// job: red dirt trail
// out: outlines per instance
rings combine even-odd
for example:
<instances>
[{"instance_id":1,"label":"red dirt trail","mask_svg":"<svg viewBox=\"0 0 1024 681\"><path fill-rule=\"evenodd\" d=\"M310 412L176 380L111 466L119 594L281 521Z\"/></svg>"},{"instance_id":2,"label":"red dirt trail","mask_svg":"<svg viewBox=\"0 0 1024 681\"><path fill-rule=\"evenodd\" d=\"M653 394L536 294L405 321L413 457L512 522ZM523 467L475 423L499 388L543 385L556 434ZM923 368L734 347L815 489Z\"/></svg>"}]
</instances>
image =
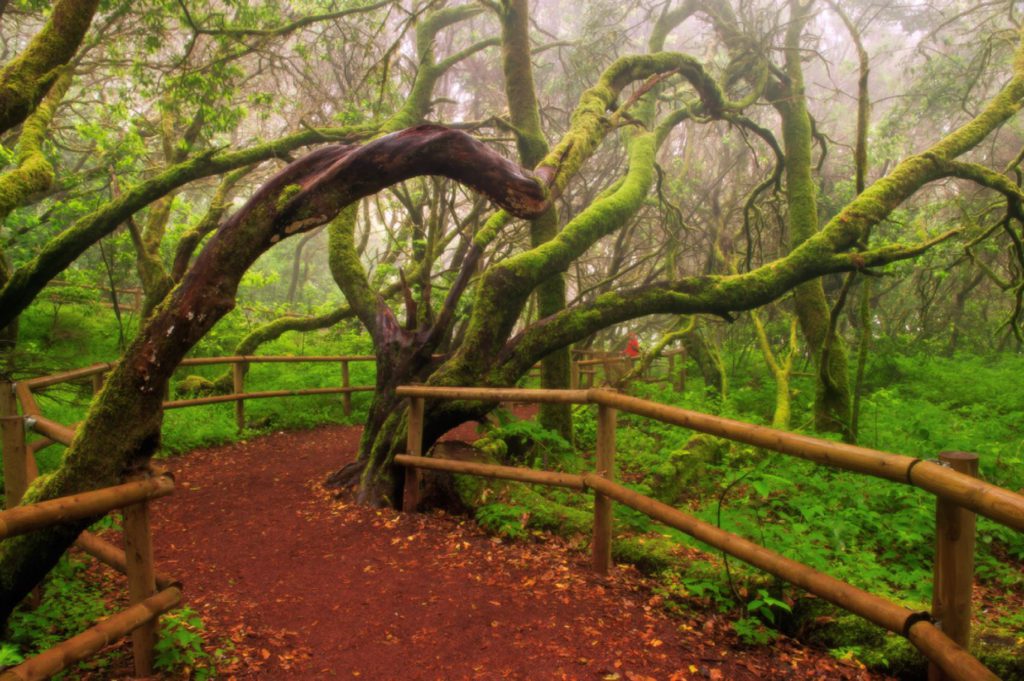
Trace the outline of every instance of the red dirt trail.
<instances>
[{"instance_id":1,"label":"red dirt trail","mask_svg":"<svg viewBox=\"0 0 1024 681\"><path fill-rule=\"evenodd\" d=\"M178 481L175 494L154 503L154 532L159 570L183 580L187 603L204 617L212 643L229 638L235 642L235 662L220 670L222 679L460 680L465 679L723 679L864 679L868 673L785 639L773 649L743 647L732 637L722 619L684 620L670 617L632 569L617 568L604 580L588 573L586 556L556 540L509 544L483 534L471 521L443 514L405 514L356 506L336 500L319 486L326 473L353 459L361 429L329 425L311 431L279 433L223 447L201 450L166 463Z\"/></svg>"}]
</instances>

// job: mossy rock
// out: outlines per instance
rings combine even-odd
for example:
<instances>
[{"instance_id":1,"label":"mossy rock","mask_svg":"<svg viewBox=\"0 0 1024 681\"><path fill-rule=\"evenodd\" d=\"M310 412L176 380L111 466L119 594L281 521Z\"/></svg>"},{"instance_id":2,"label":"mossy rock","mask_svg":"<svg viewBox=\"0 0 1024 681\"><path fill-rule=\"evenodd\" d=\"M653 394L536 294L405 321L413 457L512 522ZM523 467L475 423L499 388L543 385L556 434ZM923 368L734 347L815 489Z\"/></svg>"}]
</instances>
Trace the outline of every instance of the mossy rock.
<instances>
[{"instance_id":1,"label":"mossy rock","mask_svg":"<svg viewBox=\"0 0 1024 681\"><path fill-rule=\"evenodd\" d=\"M224 385L224 382L220 380L211 380L201 376L191 375L175 383L175 391L176 395L191 397L199 397L223 394L229 393L231 386L231 379L229 375L228 379L228 385Z\"/></svg>"},{"instance_id":2,"label":"mossy rock","mask_svg":"<svg viewBox=\"0 0 1024 681\"><path fill-rule=\"evenodd\" d=\"M667 459L653 468L645 481L650 488L653 497L666 503L673 503L684 497L687 490L693 488L704 476L708 463L721 463L730 447L728 441L705 434L698 434L691 438L682 449L670 453Z\"/></svg>"},{"instance_id":3,"label":"mossy rock","mask_svg":"<svg viewBox=\"0 0 1024 681\"><path fill-rule=\"evenodd\" d=\"M665 537L626 537L616 538L612 544L612 555L615 563L631 564L644 574L654 576L666 571L679 568L680 560L676 554L680 545Z\"/></svg>"}]
</instances>

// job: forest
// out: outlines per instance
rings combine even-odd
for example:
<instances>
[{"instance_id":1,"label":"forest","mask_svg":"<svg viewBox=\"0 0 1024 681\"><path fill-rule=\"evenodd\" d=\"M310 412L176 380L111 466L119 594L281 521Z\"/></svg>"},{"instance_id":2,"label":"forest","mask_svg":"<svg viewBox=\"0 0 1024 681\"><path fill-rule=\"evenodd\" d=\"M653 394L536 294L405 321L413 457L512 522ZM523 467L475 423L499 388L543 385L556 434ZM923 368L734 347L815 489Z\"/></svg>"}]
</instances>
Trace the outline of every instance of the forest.
<instances>
[{"instance_id":1,"label":"forest","mask_svg":"<svg viewBox=\"0 0 1024 681\"><path fill-rule=\"evenodd\" d=\"M215 678L1024 679L1024 118L1024 7L1012 0L587 0L0 0L0 405L4 508L0 515L0 679ZM575 641L527 637L547 617L573 628L571 616L595 624ZM440 584L438 612L411 610L391 598ZM733 552L737 540L760 545L791 567L775 569ZM477 604L460 614L478 582L496 590ZM412 668L387 666L399 645ZM382 570L415 555L399 576ZM354 572L364 586L340 590Z\"/></svg>"}]
</instances>

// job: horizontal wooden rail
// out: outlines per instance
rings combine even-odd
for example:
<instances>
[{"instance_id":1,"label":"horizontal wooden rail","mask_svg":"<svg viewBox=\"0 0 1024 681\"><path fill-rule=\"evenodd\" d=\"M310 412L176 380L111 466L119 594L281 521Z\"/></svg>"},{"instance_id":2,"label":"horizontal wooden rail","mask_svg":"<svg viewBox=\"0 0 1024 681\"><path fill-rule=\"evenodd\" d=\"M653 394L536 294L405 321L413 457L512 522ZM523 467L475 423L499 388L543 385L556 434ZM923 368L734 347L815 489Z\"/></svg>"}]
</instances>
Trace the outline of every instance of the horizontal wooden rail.
<instances>
[{"instance_id":1,"label":"horizontal wooden rail","mask_svg":"<svg viewBox=\"0 0 1024 681\"><path fill-rule=\"evenodd\" d=\"M105 564L124 575L128 574L127 560L125 551L102 538L88 531L84 531L79 536L74 545L88 555ZM165 589L171 586L181 586L181 581L156 571L155 576L156 586L160 589Z\"/></svg>"},{"instance_id":2,"label":"horizontal wooden rail","mask_svg":"<svg viewBox=\"0 0 1024 681\"><path fill-rule=\"evenodd\" d=\"M581 367L590 367L599 366L611 363L624 363L638 361L640 357L631 357L623 355L618 356L614 356L576 361L576 364Z\"/></svg>"},{"instance_id":3,"label":"horizontal wooden rail","mask_svg":"<svg viewBox=\"0 0 1024 681\"><path fill-rule=\"evenodd\" d=\"M922 459L811 437L656 403L606 390L591 390L590 401L687 428L791 455L818 463L916 486L1017 530L1024 531L1024 496Z\"/></svg>"},{"instance_id":4,"label":"horizontal wooden rail","mask_svg":"<svg viewBox=\"0 0 1024 681\"><path fill-rule=\"evenodd\" d=\"M41 415L40 409L33 395L31 386L24 382L19 382L14 384L15 394L19 403L21 404L23 415L28 416L37 417Z\"/></svg>"},{"instance_id":5,"label":"horizontal wooden rail","mask_svg":"<svg viewBox=\"0 0 1024 681\"><path fill-rule=\"evenodd\" d=\"M179 366L191 366L210 365L241 362L248 363L293 363L316 362L336 362L347 361L351 362L368 361L375 361L376 357L372 355L341 355L337 356L236 356L214 357L200 357L186 358L181 361Z\"/></svg>"},{"instance_id":6,"label":"horizontal wooden rail","mask_svg":"<svg viewBox=\"0 0 1024 681\"><path fill-rule=\"evenodd\" d=\"M89 629L0 674L0 681L42 681L94 654L106 646L122 638L132 631L175 607L182 601L181 589L171 586L106 619Z\"/></svg>"},{"instance_id":7,"label":"horizontal wooden rail","mask_svg":"<svg viewBox=\"0 0 1024 681\"><path fill-rule=\"evenodd\" d=\"M116 365L110 363L97 363L90 366L59 373L39 377L26 380L23 382L33 390L54 385L60 383L73 381L109 371Z\"/></svg>"},{"instance_id":8,"label":"horizontal wooden rail","mask_svg":"<svg viewBox=\"0 0 1024 681\"><path fill-rule=\"evenodd\" d=\"M246 356L200 357L184 358L178 366L192 366L213 365L238 362L253 363L356 362L371 362L376 360L375 355L339 355L335 356ZM106 362L68 371L27 379L20 383L33 390L73 381L108 372L116 366L116 362Z\"/></svg>"},{"instance_id":9,"label":"horizontal wooden rail","mask_svg":"<svg viewBox=\"0 0 1024 681\"><path fill-rule=\"evenodd\" d=\"M41 416L34 416L27 422L32 430L55 442L66 446L70 445L75 433L75 429L56 422Z\"/></svg>"},{"instance_id":10,"label":"horizontal wooden rail","mask_svg":"<svg viewBox=\"0 0 1024 681\"><path fill-rule=\"evenodd\" d=\"M586 403L588 403L588 390L529 389L509 388L477 388L455 387L413 386L399 386L395 393L400 397L410 397L498 402Z\"/></svg>"},{"instance_id":11,"label":"horizontal wooden rail","mask_svg":"<svg viewBox=\"0 0 1024 681\"><path fill-rule=\"evenodd\" d=\"M195 406L228 402L235 402L244 400L279 397L336 394L374 391L374 386L351 386L347 387L331 387L307 389L285 390L268 391L221 395L163 402L163 409L174 409Z\"/></svg>"},{"instance_id":12,"label":"horizontal wooden rail","mask_svg":"<svg viewBox=\"0 0 1024 681\"><path fill-rule=\"evenodd\" d=\"M743 538L713 526L668 505L645 496L597 475L585 474L581 477L588 487L646 515L778 577L889 630L906 635L910 641L951 678L960 681L999 681L997 677L966 651L947 637L926 619L912 619L914 612L772 551Z\"/></svg>"},{"instance_id":13,"label":"horizontal wooden rail","mask_svg":"<svg viewBox=\"0 0 1024 681\"><path fill-rule=\"evenodd\" d=\"M0 512L0 539L25 533L66 521L103 515L111 510L149 499L165 496L173 492L174 486L173 480L168 474L155 477L32 504L19 506Z\"/></svg>"},{"instance_id":14,"label":"horizontal wooden rail","mask_svg":"<svg viewBox=\"0 0 1024 681\"><path fill-rule=\"evenodd\" d=\"M558 472L545 471L464 461L398 454L394 458L395 463L406 466L412 466L417 468L463 474L469 474L485 477L569 488L581 491L586 489L582 476Z\"/></svg>"},{"instance_id":15,"label":"horizontal wooden rail","mask_svg":"<svg viewBox=\"0 0 1024 681\"><path fill-rule=\"evenodd\" d=\"M915 486L1019 531L1024 531L1024 496L925 460L812 437L657 403L602 389L576 390L541 390L506 388L476 388L421 386L399 386L396 392L401 397L490 401L585 403L599 404L626 412L805 459L813 462Z\"/></svg>"}]
</instances>

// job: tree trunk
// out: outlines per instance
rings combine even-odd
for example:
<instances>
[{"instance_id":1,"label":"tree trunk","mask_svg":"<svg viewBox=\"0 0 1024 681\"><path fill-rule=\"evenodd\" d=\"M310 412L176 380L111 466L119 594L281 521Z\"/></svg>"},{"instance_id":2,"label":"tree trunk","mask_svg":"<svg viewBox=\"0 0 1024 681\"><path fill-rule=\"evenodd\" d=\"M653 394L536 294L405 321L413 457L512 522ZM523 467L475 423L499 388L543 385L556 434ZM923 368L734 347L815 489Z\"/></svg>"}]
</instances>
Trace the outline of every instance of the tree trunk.
<instances>
[{"instance_id":1,"label":"tree trunk","mask_svg":"<svg viewBox=\"0 0 1024 681\"><path fill-rule=\"evenodd\" d=\"M709 343L702 329L698 328L683 337L683 343L688 353L694 360L701 374L705 387L724 400L728 393L728 381L726 372L717 349L713 344Z\"/></svg>"},{"instance_id":2,"label":"tree trunk","mask_svg":"<svg viewBox=\"0 0 1024 681\"><path fill-rule=\"evenodd\" d=\"M786 36L786 72L789 79L774 92L775 106L781 117L785 155L786 197L790 232L791 250L796 248L818 233L817 187L812 174L812 124L807 110L801 61L802 55L800 42L808 10L797 0L790 0L791 17ZM831 322L831 315L821 280L816 279L800 285L794 291L795 307L802 331L818 367L814 411L816 429L825 432L839 432L849 440L851 409L846 345Z\"/></svg>"}]
</instances>

